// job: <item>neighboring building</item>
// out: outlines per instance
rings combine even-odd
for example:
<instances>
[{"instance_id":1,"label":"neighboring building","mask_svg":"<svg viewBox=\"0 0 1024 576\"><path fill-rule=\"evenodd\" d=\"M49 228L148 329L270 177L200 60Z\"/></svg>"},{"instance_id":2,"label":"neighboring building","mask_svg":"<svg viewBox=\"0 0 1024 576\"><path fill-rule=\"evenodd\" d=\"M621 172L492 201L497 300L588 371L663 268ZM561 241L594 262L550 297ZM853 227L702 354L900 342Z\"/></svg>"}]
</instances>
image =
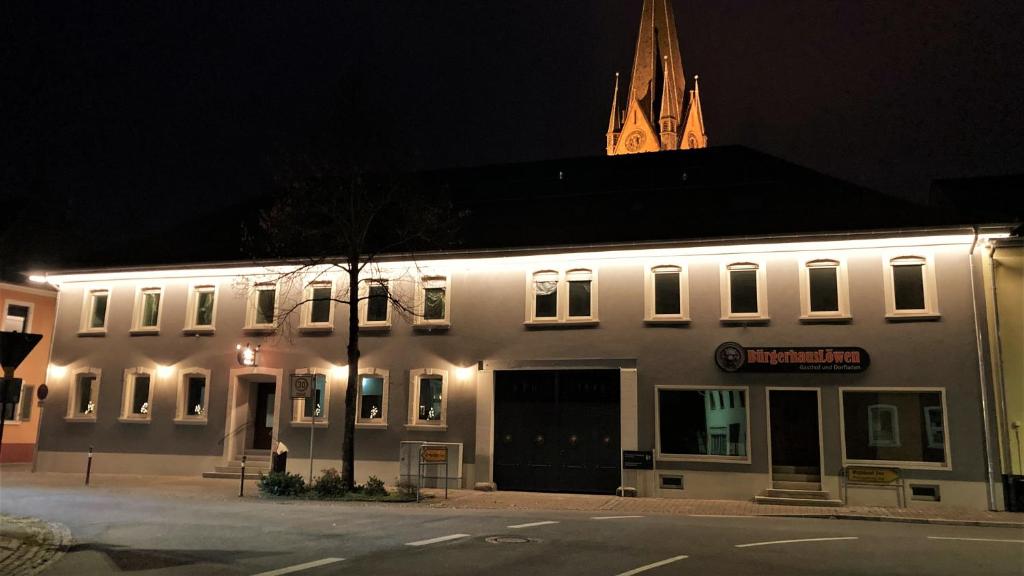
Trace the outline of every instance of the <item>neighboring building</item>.
<instances>
[{"instance_id":1,"label":"neighboring building","mask_svg":"<svg viewBox=\"0 0 1024 576\"><path fill-rule=\"evenodd\" d=\"M35 397L36 388L45 381L51 344L57 293L52 289L0 283L0 330L41 334L43 338L15 371L15 376L23 380L21 401L16 405L7 404L3 413L4 423L3 445L0 449L0 462L32 462L38 434L39 410Z\"/></svg>"},{"instance_id":2,"label":"neighboring building","mask_svg":"<svg viewBox=\"0 0 1024 576\"><path fill-rule=\"evenodd\" d=\"M421 312L408 318L374 297L358 310L362 329L356 431L356 473L360 482L372 474L394 483L402 472L403 442L451 445L453 485L502 489L611 493L623 484L649 496L750 499L770 489L793 488L809 498L838 498L845 466L899 468L910 505L951 504L977 509L996 508L1001 500L989 370L979 359L987 338L979 263L983 242L1008 236L1011 226L977 227L965 213L954 219L737 146L646 155L565 160L434 173L423 179L446 190L467 216L457 252L421 254L417 262L387 257L368 282L385 282ZM274 312L317 290L345 290L344 279L327 276L302 287L274 282L279 262L138 266L47 273L60 292L48 407L38 463L41 470L80 471L86 449L95 446L94 472L193 474L228 469L243 453L262 458L282 441L290 450L289 469L307 475L311 433L315 471L340 464L345 388L346 308L305 304L289 326L274 325ZM850 486L850 504L897 504L898 490ZM311 374L318 391L313 402L288 398L289 376ZM653 450L655 470L622 470L621 450ZM260 346L256 368L238 364L238 346Z\"/></svg>"},{"instance_id":3,"label":"neighboring building","mask_svg":"<svg viewBox=\"0 0 1024 576\"><path fill-rule=\"evenodd\" d=\"M709 146L704 126L697 75L694 79L694 88L687 93L685 88L686 82L671 0L644 0L629 88L622 108L619 103L619 75L616 76L608 128L606 134L606 152L608 156L637 153L702 148Z\"/></svg>"}]
</instances>

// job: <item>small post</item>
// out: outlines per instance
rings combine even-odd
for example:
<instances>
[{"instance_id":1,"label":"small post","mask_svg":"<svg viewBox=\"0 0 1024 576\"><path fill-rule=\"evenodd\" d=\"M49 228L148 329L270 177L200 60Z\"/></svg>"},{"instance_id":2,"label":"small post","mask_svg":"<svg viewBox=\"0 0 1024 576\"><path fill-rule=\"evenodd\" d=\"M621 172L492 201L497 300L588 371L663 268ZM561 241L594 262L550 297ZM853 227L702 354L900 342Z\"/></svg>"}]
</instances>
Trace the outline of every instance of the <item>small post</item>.
<instances>
[{"instance_id":1,"label":"small post","mask_svg":"<svg viewBox=\"0 0 1024 576\"><path fill-rule=\"evenodd\" d=\"M241 467L240 482L239 493L239 497L243 497L244 495L245 467L246 469L246 455L242 454Z\"/></svg>"},{"instance_id":2,"label":"small post","mask_svg":"<svg viewBox=\"0 0 1024 576\"><path fill-rule=\"evenodd\" d=\"M445 472L444 471L445 477L444 481L445 485L445 500L449 499L448 498L448 483L449 479L448 464L447 455L444 466Z\"/></svg>"},{"instance_id":3,"label":"small post","mask_svg":"<svg viewBox=\"0 0 1024 576\"><path fill-rule=\"evenodd\" d=\"M91 468L93 457L93 446L90 444L87 459L87 465L85 481L85 485L89 485L91 473Z\"/></svg>"},{"instance_id":4,"label":"small post","mask_svg":"<svg viewBox=\"0 0 1024 576\"><path fill-rule=\"evenodd\" d=\"M312 410L310 432L309 472L308 481L311 484L313 480L313 459L314 441L314 437L316 418L316 407L314 404L314 409Z\"/></svg>"}]
</instances>

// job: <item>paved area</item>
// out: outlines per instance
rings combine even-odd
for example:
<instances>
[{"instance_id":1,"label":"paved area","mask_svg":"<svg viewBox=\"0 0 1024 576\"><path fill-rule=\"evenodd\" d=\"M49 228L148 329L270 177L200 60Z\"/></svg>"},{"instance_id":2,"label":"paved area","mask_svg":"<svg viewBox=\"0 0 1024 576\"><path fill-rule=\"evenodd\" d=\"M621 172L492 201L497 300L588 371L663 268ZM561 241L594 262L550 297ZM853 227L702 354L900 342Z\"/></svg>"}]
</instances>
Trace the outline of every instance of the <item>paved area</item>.
<instances>
[{"instance_id":1,"label":"paved area","mask_svg":"<svg viewBox=\"0 0 1024 576\"><path fill-rule=\"evenodd\" d=\"M60 559L70 542L70 532L63 525L32 518L14 517L0 514L0 573L9 576L28 576L37 574L53 563Z\"/></svg>"}]
</instances>

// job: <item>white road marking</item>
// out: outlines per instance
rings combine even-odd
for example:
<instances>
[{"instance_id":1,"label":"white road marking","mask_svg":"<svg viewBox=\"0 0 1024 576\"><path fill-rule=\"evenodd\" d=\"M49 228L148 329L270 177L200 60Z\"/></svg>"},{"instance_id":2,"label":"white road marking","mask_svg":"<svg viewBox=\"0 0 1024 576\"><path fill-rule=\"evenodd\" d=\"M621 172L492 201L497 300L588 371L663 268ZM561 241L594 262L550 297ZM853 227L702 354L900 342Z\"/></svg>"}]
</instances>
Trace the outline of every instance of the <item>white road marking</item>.
<instances>
[{"instance_id":1,"label":"white road marking","mask_svg":"<svg viewBox=\"0 0 1024 576\"><path fill-rule=\"evenodd\" d=\"M279 576L309 569L343 561L345 558L326 558L319 560L295 565L275 570L264 572L254 575L255 576Z\"/></svg>"},{"instance_id":2,"label":"white road marking","mask_svg":"<svg viewBox=\"0 0 1024 576\"><path fill-rule=\"evenodd\" d=\"M989 542L1012 543L1020 543L1024 544L1024 540L1002 539L967 538L959 537L941 537L929 536L928 539L937 540L947 540L970 541Z\"/></svg>"},{"instance_id":3,"label":"white road marking","mask_svg":"<svg viewBox=\"0 0 1024 576\"><path fill-rule=\"evenodd\" d=\"M744 519L753 518L770 518L770 516L756 515L758 516L731 515L702 514L690 514L689 517L710 518L740 518Z\"/></svg>"},{"instance_id":4,"label":"white road marking","mask_svg":"<svg viewBox=\"0 0 1024 576\"><path fill-rule=\"evenodd\" d=\"M507 528L514 529L533 527L547 525L556 524L560 523L557 521L541 521L537 522L529 523L524 524L512 525L507 526Z\"/></svg>"},{"instance_id":5,"label":"white road marking","mask_svg":"<svg viewBox=\"0 0 1024 576\"><path fill-rule=\"evenodd\" d=\"M666 565L689 557L685 555L681 555L643 566L619 574L616 576L632 576L636 574Z\"/></svg>"},{"instance_id":6,"label":"white road marking","mask_svg":"<svg viewBox=\"0 0 1024 576\"><path fill-rule=\"evenodd\" d=\"M624 519L635 518L642 518L645 516L635 515L626 515L622 516L601 516L591 517L591 519L596 520Z\"/></svg>"},{"instance_id":7,"label":"white road marking","mask_svg":"<svg viewBox=\"0 0 1024 576\"><path fill-rule=\"evenodd\" d=\"M435 538L407 543L404 545L413 546L422 546L442 542L469 537L469 534L450 534L452 535L443 536Z\"/></svg>"},{"instance_id":8,"label":"white road marking","mask_svg":"<svg viewBox=\"0 0 1024 576\"><path fill-rule=\"evenodd\" d=\"M859 537L831 537L829 538L821 538L799 539L792 540L772 541L743 544L734 545L735 547L740 548L771 545L795 543L828 541L849 540L857 540Z\"/></svg>"}]
</instances>

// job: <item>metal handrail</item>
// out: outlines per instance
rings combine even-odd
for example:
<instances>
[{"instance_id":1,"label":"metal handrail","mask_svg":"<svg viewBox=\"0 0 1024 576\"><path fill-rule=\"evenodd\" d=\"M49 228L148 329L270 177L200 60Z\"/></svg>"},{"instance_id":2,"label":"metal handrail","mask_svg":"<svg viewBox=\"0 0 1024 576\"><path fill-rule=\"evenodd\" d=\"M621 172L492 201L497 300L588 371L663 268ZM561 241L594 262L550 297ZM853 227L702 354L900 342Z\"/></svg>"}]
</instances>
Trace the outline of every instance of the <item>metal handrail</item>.
<instances>
[{"instance_id":1,"label":"metal handrail","mask_svg":"<svg viewBox=\"0 0 1024 576\"><path fill-rule=\"evenodd\" d=\"M223 445L226 440L232 436L240 432L249 426L249 422L246 422L234 430L224 435L217 443L218 447L219 446Z\"/></svg>"}]
</instances>

